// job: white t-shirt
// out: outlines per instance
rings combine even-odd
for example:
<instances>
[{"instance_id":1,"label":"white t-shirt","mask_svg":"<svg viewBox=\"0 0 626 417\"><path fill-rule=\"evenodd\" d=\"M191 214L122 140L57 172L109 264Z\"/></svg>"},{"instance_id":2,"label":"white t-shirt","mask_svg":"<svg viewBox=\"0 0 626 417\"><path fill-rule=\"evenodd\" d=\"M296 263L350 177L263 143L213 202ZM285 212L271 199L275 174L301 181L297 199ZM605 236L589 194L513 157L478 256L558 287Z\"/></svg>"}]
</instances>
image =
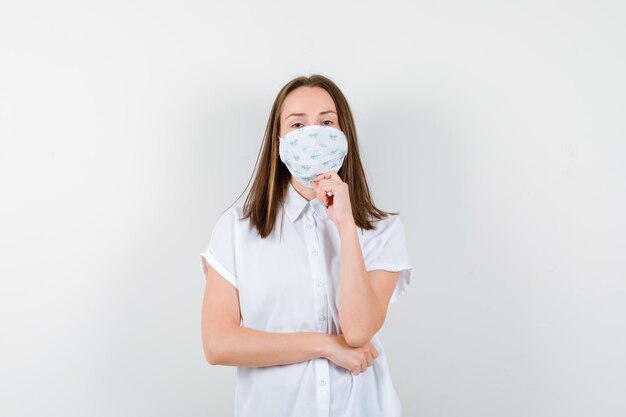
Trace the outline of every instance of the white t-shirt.
<instances>
[{"instance_id":1,"label":"white t-shirt","mask_svg":"<svg viewBox=\"0 0 626 417\"><path fill-rule=\"evenodd\" d=\"M340 335L338 312L340 241L337 227L328 216L323 203L316 198L310 201L300 195L290 182L283 209L279 210L276 224L271 234L263 240L248 220L242 220L242 203L235 204L219 217L212 231L208 247L201 255L224 278L238 289L243 326L267 332L321 332ZM292 364L264 367L237 367L237 381L235 399L235 417L401 417L401 403L392 383L384 349L377 333L371 341L380 354L365 372L356 375L322 357ZM409 263L406 249L404 228L398 215L391 215L376 222L377 230L357 230L367 271L382 269L401 272L390 303L396 302L410 283L413 268ZM201 268L206 274L204 261Z\"/></svg>"}]
</instances>

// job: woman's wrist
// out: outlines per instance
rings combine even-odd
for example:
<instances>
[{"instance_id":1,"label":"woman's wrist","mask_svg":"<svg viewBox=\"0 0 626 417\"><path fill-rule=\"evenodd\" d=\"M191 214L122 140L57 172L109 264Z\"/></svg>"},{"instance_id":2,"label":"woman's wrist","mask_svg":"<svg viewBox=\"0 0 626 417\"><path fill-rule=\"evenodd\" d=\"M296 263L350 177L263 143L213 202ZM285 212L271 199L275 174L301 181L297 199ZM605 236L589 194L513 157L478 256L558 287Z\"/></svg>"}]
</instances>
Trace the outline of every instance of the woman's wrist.
<instances>
[{"instance_id":1,"label":"woman's wrist","mask_svg":"<svg viewBox=\"0 0 626 417\"><path fill-rule=\"evenodd\" d=\"M320 337L320 342L318 346L319 357L329 359L333 351L333 347L335 343L334 338L337 336L330 334L320 333L321 339Z\"/></svg>"}]
</instances>

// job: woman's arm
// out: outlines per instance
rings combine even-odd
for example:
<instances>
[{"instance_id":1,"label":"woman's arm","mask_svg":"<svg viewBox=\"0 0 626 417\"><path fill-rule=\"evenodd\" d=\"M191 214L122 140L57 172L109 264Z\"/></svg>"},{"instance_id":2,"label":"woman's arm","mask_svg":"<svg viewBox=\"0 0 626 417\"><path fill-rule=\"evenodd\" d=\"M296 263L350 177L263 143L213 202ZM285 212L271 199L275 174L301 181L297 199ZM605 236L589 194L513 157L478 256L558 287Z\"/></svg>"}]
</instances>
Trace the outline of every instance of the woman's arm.
<instances>
[{"instance_id":1,"label":"woman's arm","mask_svg":"<svg viewBox=\"0 0 626 417\"><path fill-rule=\"evenodd\" d=\"M203 350L208 363L215 365L222 365L259 367L293 363L327 356L331 347L333 335L315 332L302 332L280 333L267 332L240 326L241 318L238 290L214 270L203 258L206 275L206 284L202 308L202 318L201 323Z\"/></svg>"},{"instance_id":2,"label":"woman's arm","mask_svg":"<svg viewBox=\"0 0 626 417\"><path fill-rule=\"evenodd\" d=\"M336 225L340 238L340 276L338 310L338 317L341 329L347 343L353 347L361 347L367 344L381 327L385 321L389 302L398 278L399 273L384 270L368 271L365 264L357 232L357 226L353 216L348 185L339 177L336 171L331 170L316 177L311 183L318 199L326 205L328 215ZM328 193L332 193L332 204L330 198Z\"/></svg>"},{"instance_id":3,"label":"woman's arm","mask_svg":"<svg viewBox=\"0 0 626 417\"><path fill-rule=\"evenodd\" d=\"M338 314L341 328L346 340L350 346L357 347L367 344L382 326L386 318L388 304L397 280L398 273L381 270L367 272L357 233L357 226L350 216L346 221L337 226L340 237L340 276Z\"/></svg>"},{"instance_id":4,"label":"woman's arm","mask_svg":"<svg viewBox=\"0 0 626 417\"><path fill-rule=\"evenodd\" d=\"M214 333L207 333L211 348L207 351L207 361L213 365L224 365L248 367L261 367L277 365L290 364L316 358L325 357L327 339L330 335L322 333L310 332L275 333L261 331L241 326L237 326Z\"/></svg>"}]
</instances>

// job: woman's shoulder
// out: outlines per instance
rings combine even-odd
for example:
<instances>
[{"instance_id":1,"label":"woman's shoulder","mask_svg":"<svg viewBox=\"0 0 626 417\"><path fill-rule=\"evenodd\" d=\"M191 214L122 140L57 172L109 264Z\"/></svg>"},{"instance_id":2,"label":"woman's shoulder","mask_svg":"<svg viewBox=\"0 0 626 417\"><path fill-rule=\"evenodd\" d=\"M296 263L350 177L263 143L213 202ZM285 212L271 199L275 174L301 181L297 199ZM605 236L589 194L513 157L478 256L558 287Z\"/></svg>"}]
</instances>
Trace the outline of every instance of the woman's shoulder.
<instances>
[{"instance_id":1,"label":"woman's shoulder","mask_svg":"<svg viewBox=\"0 0 626 417\"><path fill-rule=\"evenodd\" d=\"M358 236L363 249L367 250L369 248L377 247L389 240L394 233L397 225L401 224L399 215L394 215L390 214L380 219L374 219L373 222L374 228L369 230L358 227Z\"/></svg>"},{"instance_id":2,"label":"woman's shoulder","mask_svg":"<svg viewBox=\"0 0 626 417\"><path fill-rule=\"evenodd\" d=\"M243 217L243 203L238 202L232 205L224 212L229 214L228 215L232 217L233 221L237 221L240 222L244 220Z\"/></svg>"},{"instance_id":3,"label":"woman's shoulder","mask_svg":"<svg viewBox=\"0 0 626 417\"><path fill-rule=\"evenodd\" d=\"M213 224L213 229L216 230L217 229L234 231L244 221L243 216L243 208L241 204L236 204L227 208L217 215L216 219Z\"/></svg>"},{"instance_id":4,"label":"woman's shoulder","mask_svg":"<svg viewBox=\"0 0 626 417\"><path fill-rule=\"evenodd\" d=\"M360 229L363 236L369 238L374 238L379 237L388 233L394 229L398 227L403 227L399 214L390 214L380 219L374 219L373 223L374 229L367 230L365 229Z\"/></svg>"}]
</instances>

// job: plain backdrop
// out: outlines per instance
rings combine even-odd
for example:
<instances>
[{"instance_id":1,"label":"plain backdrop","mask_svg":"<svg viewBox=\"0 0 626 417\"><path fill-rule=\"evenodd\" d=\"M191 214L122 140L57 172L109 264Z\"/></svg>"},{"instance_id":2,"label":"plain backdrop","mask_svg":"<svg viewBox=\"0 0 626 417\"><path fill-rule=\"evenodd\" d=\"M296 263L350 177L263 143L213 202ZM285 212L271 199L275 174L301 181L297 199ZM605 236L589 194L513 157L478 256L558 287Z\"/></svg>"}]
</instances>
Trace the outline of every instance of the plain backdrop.
<instances>
[{"instance_id":1,"label":"plain backdrop","mask_svg":"<svg viewBox=\"0 0 626 417\"><path fill-rule=\"evenodd\" d=\"M354 113L366 172L377 206L401 212L414 273L410 288L390 310L381 336L406 417L623 417L626 413L626 79L626 5L620 1L345 1L339 2L75 1L2 1L0 18L0 416L16 416L232 416L236 368L209 365L202 356L200 314L204 282L200 260L216 218L245 190L256 160L271 105L279 89L294 76L320 73L333 79L345 93Z\"/></svg>"}]
</instances>

